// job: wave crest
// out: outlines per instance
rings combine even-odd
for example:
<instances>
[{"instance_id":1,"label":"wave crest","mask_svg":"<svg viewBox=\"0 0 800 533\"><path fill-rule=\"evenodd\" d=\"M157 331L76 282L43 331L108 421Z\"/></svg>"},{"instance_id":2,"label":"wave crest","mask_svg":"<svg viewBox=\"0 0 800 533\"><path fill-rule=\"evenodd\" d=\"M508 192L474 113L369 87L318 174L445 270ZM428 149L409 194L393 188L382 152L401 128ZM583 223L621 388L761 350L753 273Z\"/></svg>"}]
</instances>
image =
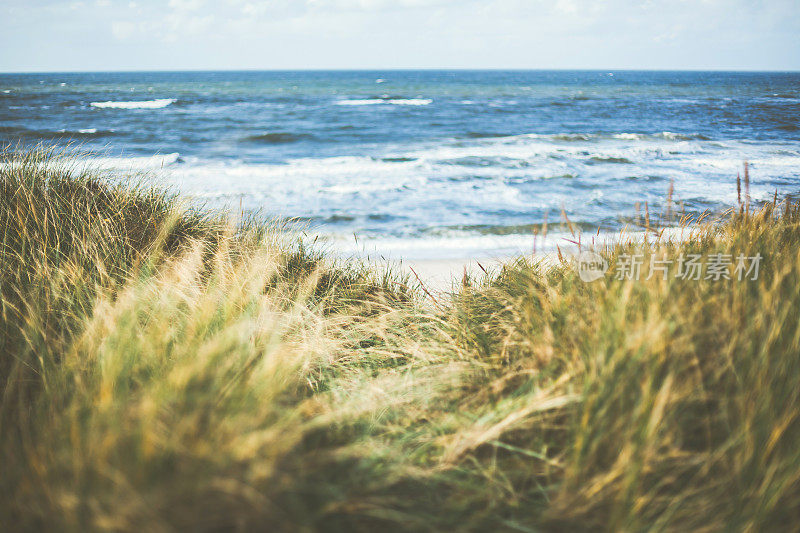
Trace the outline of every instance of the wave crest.
<instances>
[{"instance_id":1,"label":"wave crest","mask_svg":"<svg viewBox=\"0 0 800 533\"><path fill-rule=\"evenodd\" d=\"M174 99L155 99L157 100L141 101L117 101L91 102L89 106L97 108L128 109L154 109L165 108L178 100Z\"/></svg>"},{"instance_id":2,"label":"wave crest","mask_svg":"<svg viewBox=\"0 0 800 533\"><path fill-rule=\"evenodd\" d=\"M16 137L34 139L55 139L76 137L90 138L110 136L115 134L114 130L99 130L96 128L86 128L74 130L61 129L56 131L46 130L35 130L22 127L10 127L2 126L0 129L0 134L6 134L11 137Z\"/></svg>"},{"instance_id":3,"label":"wave crest","mask_svg":"<svg viewBox=\"0 0 800 533\"><path fill-rule=\"evenodd\" d=\"M309 139L313 136L306 134L298 134L287 132L270 132L268 133L260 134L248 136L244 138L245 141L269 144L286 144Z\"/></svg>"},{"instance_id":4,"label":"wave crest","mask_svg":"<svg viewBox=\"0 0 800 533\"><path fill-rule=\"evenodd\" d=\"M371 98L369 99L363 99L341 100L336 102L337 105L358 106L387 104L392 105L425 106L430 104L434 101L432 99L418 98L412 98L408 99L402 98L392 98L388 99L380 98Z\"/></svg>"}]
</instances>

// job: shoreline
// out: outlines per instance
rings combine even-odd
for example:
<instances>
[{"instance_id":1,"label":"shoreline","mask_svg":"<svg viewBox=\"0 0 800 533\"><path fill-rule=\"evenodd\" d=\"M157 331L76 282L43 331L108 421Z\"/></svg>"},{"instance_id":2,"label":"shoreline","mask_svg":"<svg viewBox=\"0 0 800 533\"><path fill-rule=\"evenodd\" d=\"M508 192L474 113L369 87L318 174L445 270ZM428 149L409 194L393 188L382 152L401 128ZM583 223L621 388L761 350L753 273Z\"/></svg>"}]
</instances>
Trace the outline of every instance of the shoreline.
<instances>
[{"instance_id":1,"label":"shoreline","mask_svg":"<svg viewBox=\"0 0 800 533\"><path fill-rule=\"evenodd\" d=\"M576 257L580 250L603 250L625 241L641 244L647 241L648 232L640 230L631 231L626 229L622 229L617 232L606 231L598 234L583 234L588 236L581 248L574 242L581 236L554 235L546 245L542 245L538 250L515 254L507 253L494 254L488 253L475 253L458 257L432 258L383 258L379 260L367 259L367 264L387 268L397 267L403 274L411 275L413 279L422 283L427 290L437 293L450 292L458 288L464 275L468 275L473 279L496 273L505 265L523 257L549 262L554 265L558 263L559 252L565 259ZM692 230L686 227L674 226L659 228L660 238L674 242L683 242L692 238Z\"/></svg>"}]
</instances>

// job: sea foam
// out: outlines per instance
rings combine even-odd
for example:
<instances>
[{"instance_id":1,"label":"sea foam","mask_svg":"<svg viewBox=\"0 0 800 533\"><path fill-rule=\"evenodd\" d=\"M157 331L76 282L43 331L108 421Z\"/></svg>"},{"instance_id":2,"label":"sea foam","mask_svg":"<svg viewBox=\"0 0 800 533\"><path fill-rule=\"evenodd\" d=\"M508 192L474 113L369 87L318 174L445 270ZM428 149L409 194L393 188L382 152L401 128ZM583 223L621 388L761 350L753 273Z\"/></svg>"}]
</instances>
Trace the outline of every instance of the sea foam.
<instances>
[{"instance_id":1,"label":"sea foam","mask_svg":"<svg viewBox=\"0 0 800 533\"><path fill-rule=\"evenodd\" d=\"M180 154L178 152L165 154L158 154L150 156L116 157L94 156L87 159L87 163L92 167L106 170L128 172L159 170L163 169L180 161Z\"/></svg>"},{"instance_id":2,"label":"sea foam","mask_svg":"<svg viewBox=\"0 0 800 533\"><path fill-rule=\"evenodd\" d=\"M155 99L157 100L141 101L117 101L91 102L90 105L97 108L130 109L157 109L166 107L175 102L177 99Z\"/></svg>"},{"instance_id":3,"label":"sea foam","mask_svg":"<svg viewBox=\"0 0 800 533\"><path fill-rule=\"evenodd\" d=\"M375 98L373 99L363 99L341 100L337 102L337 105L359 106L370 105L377 105L381 104L398 105L421 106L425 106L432 103L432 99L415 98L409 99L389 99Z\"/></svg>"}]
</instances>

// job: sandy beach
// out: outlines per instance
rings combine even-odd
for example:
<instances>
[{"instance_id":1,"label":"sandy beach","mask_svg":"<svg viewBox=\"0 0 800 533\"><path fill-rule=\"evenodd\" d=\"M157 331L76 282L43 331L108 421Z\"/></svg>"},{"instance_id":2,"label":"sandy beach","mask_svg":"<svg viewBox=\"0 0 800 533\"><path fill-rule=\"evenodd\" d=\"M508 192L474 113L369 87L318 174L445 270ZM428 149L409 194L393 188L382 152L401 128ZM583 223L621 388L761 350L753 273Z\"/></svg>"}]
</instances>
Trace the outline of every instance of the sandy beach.
<instances>
[{"instance_id":1,"label":"sandy beach","mask_svg":"<svg viewBox=\"0 0 800 533\"><path fill-rule=\"evenodd\" d=\"M466 258L454 259L431 259L407 260L397 263L402 272L410 274L415 278L417 277L430 292L448 292L460 284L465 273L473 277L483 276L485 272L497 272L505 262L513 261L513 256L498 257Z\"/></svg>"}]
</instances>

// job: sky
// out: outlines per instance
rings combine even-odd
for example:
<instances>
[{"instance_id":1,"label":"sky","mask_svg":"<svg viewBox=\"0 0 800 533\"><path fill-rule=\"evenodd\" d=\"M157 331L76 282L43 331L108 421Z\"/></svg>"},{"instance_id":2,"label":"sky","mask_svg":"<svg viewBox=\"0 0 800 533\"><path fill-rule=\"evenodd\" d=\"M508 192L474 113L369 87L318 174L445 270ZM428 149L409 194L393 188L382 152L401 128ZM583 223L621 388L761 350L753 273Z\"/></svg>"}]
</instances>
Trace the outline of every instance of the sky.
<instances>
[{"instance_id":1,"label":"sky","mask_svg":"<svg viewBox=\"0 0 800 533\"><path fill-rule=\"evenodd\" d=\"M58 71L270 69L394 69L403 68L636 69L800 70L800 0L266 0L96 0L74 1L32 0L0 0L0 72Z\"/></svg>"}]
</instances>

